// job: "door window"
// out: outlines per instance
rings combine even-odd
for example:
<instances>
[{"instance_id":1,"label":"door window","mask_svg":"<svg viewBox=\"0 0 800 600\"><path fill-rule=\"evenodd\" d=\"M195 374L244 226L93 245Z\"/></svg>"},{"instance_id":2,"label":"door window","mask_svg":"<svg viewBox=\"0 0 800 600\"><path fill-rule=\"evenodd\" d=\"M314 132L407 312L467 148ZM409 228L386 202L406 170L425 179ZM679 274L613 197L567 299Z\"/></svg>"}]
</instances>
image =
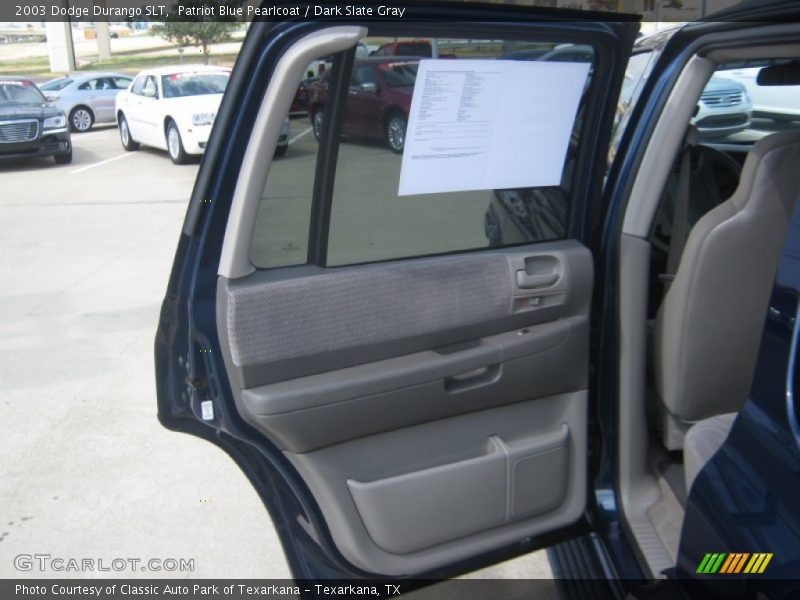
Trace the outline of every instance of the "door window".
<instances>
[{"instance_id":1,"label":"door window","mask_svg":"<svg viewBox=\"0 0 800 600\"><path fill-rule=\"evenodd\" d=\"M145 82L144 87L142 91L143 95L147 95L158 99L158 93L156 79L152 76L148 76Z\"/></svg>"},{"instance_id":2,"label":"door window","mask_svg":"<svg viewBox=\"0 0 800 600\"><path fill-rule=\"evenodd\" d=\"M694 121L703 139L743 145L751 144L768 135L782 131L800 128L800 85L760 85L757 78L764 67L780 67L794 61L790 58L782 59L740 61L720 66L702 93Z\"/></svg>"},{"instance_id":3,"label":"door window","mask_svg":"<svg viewBox=\"0 0 800 600\"><path fill-rule=\"evenodd\" d=\"M421 57L355 58L350 84L377 83L379 110L359 116L356 101L345 101L345 121L359 121L359 137L343 137L339 140L326 247L326 266L336 266L557 240L569 237L574 167L581 140L581 124L585 117L585 103L593 74L594 49L588 45L565 44L555 40L464 39L436 38L436 47L443 63L465 65L467 60L502 70L501 61L557 69L581 64L586 74L578 87L576 105L569 109L566 153L559 167L560 179L547 186L492 186L477 190L399 195L399 187L406 131ZM251 251L251 261L256 267L265 268L305 264L307 260L317 146L311 122L302 118L292 121L293 136L298 136L284 160L273 162L263 195ZM327 96L336 92L326 85L329 79L307 83L309 118L325 118ZM529 127L535 123L546 132L546 119L519 97L509 115L512 129ZM548 87L527 69L515 71L508 89ZM432 48L432 41L398 38L393 48ZM478 100L470 93L462 94L462 114L471 110L467 103ZM497 134L497 129L475 122L483 133ZM503 139L492 142L502 151ZM464 129L460 135L479 135ZM464 138L454 142L464 148ZM542 166L532 162L531 170Z\"/></svg>"},{"instance_id":4,"label":"door window","mask_svg":"<svg viewBox=\"0 0 800 600\"><path fill-rule=\"evenodd\" d=\"M66 77L63 77L47 82L39 86L42 91L58 91L64 88L72 83L74 81L70 78Z\"/></svg>"},{"instance_id":5,"label":"door window","mask_svg":"<svg viewBox=\"0 0 800 600\"><path fill-rule=\"evenodd\" d=\"M130 78L119 77L109 78L113 85L113 89L122 90L127 89L131 82Z\"/></svg>"},{"instance_id":6,"label":"door window","mask_svg":"<svg viewBox=\"0 0 800 600\"><path fill-rule=\"evenodd\" d=\"M83 83L79 86L79 90L84 91L91 91L97 89L99 89L97 84L99 80L97 79L93 79Z\"/></svg>"},{"instance_id":7,"label":"door window","mask_svg":"<svg viewBox=\"0 0 800 600\"><path fill-rule=\"evenodd\" d=\"M88 81L82 84L78 89L85 91L95 91L116 89L114 82L109 78L96 78Z\"/></svg>"},{"instance_id":8,"label":"door window","mask_svg":"<svg viewBox=\"0 0 800 600\"><path fill-rule=\"evenodd\" d=\"M378 84L377 77L373 67L369 66L356 66L354 70L352 81L352 85L356 86L360 86L363 84Z\"/></svg>"},{"instance_id":9,"label":"door window","mask_svg":"<svg viewBox=\"0 0 800 600\"><path fill-rule=\"evenodd\" d=\"M131 89L131 93L138 95L143 95L143 91L145 84L147 80L147 76L141 75L136 78Z\"/></svg>"},{"instance_id":10,"label":"door window","mask_svg":"<svg viewBox=\"0 0 800 600\"><path fill-rule=\"evenodd\" d=\"M626 70L617 106L611 148L609 152L609 163L613 160L618 146L629 121L630 116L659 53L655 51L648 51L634 53L630 58Z\"/></svg>"}]
</instances>

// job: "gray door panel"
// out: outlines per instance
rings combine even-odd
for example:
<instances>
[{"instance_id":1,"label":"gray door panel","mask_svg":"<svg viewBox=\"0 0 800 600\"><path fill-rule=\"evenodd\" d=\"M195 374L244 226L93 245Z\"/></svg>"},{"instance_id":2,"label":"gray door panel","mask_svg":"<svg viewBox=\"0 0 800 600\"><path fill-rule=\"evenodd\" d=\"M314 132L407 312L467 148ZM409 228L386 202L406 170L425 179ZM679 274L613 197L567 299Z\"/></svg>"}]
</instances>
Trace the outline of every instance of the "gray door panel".
<instances>
[{"instance_id":1,"label":"gray door panel","mask_svg":"<svg viewBox=\"0 0 800 600\"><path fill-rule=\"evenodd\" d=\"M591 297L592 263L590 252L577 242L570 240L493 251L347 267L322 269L314 266L266 270L232 281L220 278L216 315L230 351L230 365L240 387L248 388L415 352L476 340L484 336L575 315L587 316ZM533 277L543 277L544 283L534 288L520 287L516 280L530 269ZM552 262L536 262L536 258L552 258Z\"/></svg>"},{"instance_id":2,"label":"gray door panel","mask_svg":"<svg viewBox=\"0 0 800 600\"><path fill-rule=\"evenodd\" d=\"M484 338L460 352L443 354L435 349L308 377L244 390L241 399L242 411L281 447L296 452L303 452L352 439L438 419L561 392L585 389L587 368L586 355L587 322L573 317L527 328Z\"/></svg>"},{"instance_id":3,"label":"gray door panel","mask_svg":"<svg viewBox=\"0 0 800 600\"><path fill-rule=\"evenodd\" d=\"M586 452L587 392L583 391L520 402L351 441L304 454L284 453L298 470L318 502L338 549L353 563L366 571L397 575L419 573L573 523L583 514L586 496Z\"/></svg>"},{"instance_id":4,"label":"gray door panel","mask_svg":"<svg viewBox=\"0 0 800 600\"><path fill-rule=\"evenodd\" d=\"M506 249L340 268L301 267L260 271L234 281L219 278L217 326L237 407L246 420L279 447L304 479L322 510L337 547L354 564L369 571L390 574L414 574L572 523L581 516L585 505L586 415L589 321L593 274L591 253L579 243L569 240Z\"/></svg>"}]
</instances>

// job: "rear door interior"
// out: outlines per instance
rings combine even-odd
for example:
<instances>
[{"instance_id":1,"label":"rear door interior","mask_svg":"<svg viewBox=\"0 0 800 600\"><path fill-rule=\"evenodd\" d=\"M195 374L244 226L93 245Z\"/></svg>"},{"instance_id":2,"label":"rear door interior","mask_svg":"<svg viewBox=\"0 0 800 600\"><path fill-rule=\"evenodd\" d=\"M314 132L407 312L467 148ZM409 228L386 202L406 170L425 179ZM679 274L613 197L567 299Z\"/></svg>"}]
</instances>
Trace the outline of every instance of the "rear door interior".
<instances>
[{"instance_id":1,"label":"rear door interior","mask_svg":"<svg viewBox=\"0 0 800 600\"><path fill-rule=\"evenodd\" d=\"M281 37L266 24L253 24L237 70L252 69L252 77L234 76L204 163L198 184L173 275L173 299L186 296L185 328L162 325L159 340L170 338L172 355L184 356L192 390L172 401L168 385L159 380L160 418L170 427L197 432L197 424L239 439L292 469L306 488L293 488L319 510L327 532L308 531L311 539L329 539L347 563L364 573L391 575L421 574L574 524L585 512L587 493L588 362L593 272L587 218L599 199L606 153L625 62L637 26L631 23L515 22L486 23L376 23L279 25ZM378 139L345 138L339 134L358 41L433 39L446 60L497 60L516 50L578 44L591 47L595 56L570 119L572 130L558 185L397 195L402 159ZM333 53L322 135L317 144L306 118L292 120L292 143L286 159L273 158L281 124L309 62ZM271 64L268 85L259 88L259 68ZM400 105L391 105L382 114L408 116ZM376 90L376 101L395 96L399 90ZM533 119L521 103L519 119Z\"/></svg>"}]
</instances>

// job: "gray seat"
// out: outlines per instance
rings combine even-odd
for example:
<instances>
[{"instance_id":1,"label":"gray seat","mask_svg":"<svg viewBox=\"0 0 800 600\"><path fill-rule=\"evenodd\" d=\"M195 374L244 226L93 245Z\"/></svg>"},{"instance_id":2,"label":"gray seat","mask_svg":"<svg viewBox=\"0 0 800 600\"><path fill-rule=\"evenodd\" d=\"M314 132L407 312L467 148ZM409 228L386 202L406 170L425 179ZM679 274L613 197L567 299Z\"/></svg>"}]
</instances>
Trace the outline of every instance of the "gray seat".
<instances>
[{"instance_id":1,"label":"gray seat","mask_svg":"<svg viewBox=\"0 0 800 600\"><path fill-rule=\"evenodd\" d=\"M713 416L737 411L746 399L750 389L765 316L785 232L800 190L800 131L770 135L754 145L745 162L738 187L733 196L700 218L688 234L675 277L658 312L655 331L655 370L656 388L661 400L665 446L671 450L681 449L684 431L693 423Z\"/></svg>"},{"instance_id":2,"label":"gray seat","mask_svg":"<svg viewBox=\"0 0 800 600\"><path fill-rule=\"evenodd\" d=\"M683 453L684 463L684 475L687 495L690 491L693 482L705 464L714 456L726 439L732 427L737 413L730 413L709 418L701 421L690 427L685 435Z\"/></svg>"}]
</instances>

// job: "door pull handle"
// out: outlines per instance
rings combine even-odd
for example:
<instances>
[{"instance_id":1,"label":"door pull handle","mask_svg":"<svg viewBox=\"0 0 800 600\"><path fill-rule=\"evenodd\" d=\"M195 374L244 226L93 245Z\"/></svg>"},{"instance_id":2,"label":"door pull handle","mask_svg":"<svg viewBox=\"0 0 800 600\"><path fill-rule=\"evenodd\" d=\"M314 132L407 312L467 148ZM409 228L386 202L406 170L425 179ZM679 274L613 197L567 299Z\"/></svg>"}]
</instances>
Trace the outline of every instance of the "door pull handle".
<instances>
[{"instance_id":1,"label":"door pull handle","mask_svg":"<svg viewBox=\"0 0 800 600\"><path fill-rule=\"evenodd\" d=\"M550 286L556 283L560 277L559 273L555 273L538 275L529 275L523 270L518 270L516 274L517 287L524 289L528 289L546 287Z\"/></svg>"}]
</instances>

